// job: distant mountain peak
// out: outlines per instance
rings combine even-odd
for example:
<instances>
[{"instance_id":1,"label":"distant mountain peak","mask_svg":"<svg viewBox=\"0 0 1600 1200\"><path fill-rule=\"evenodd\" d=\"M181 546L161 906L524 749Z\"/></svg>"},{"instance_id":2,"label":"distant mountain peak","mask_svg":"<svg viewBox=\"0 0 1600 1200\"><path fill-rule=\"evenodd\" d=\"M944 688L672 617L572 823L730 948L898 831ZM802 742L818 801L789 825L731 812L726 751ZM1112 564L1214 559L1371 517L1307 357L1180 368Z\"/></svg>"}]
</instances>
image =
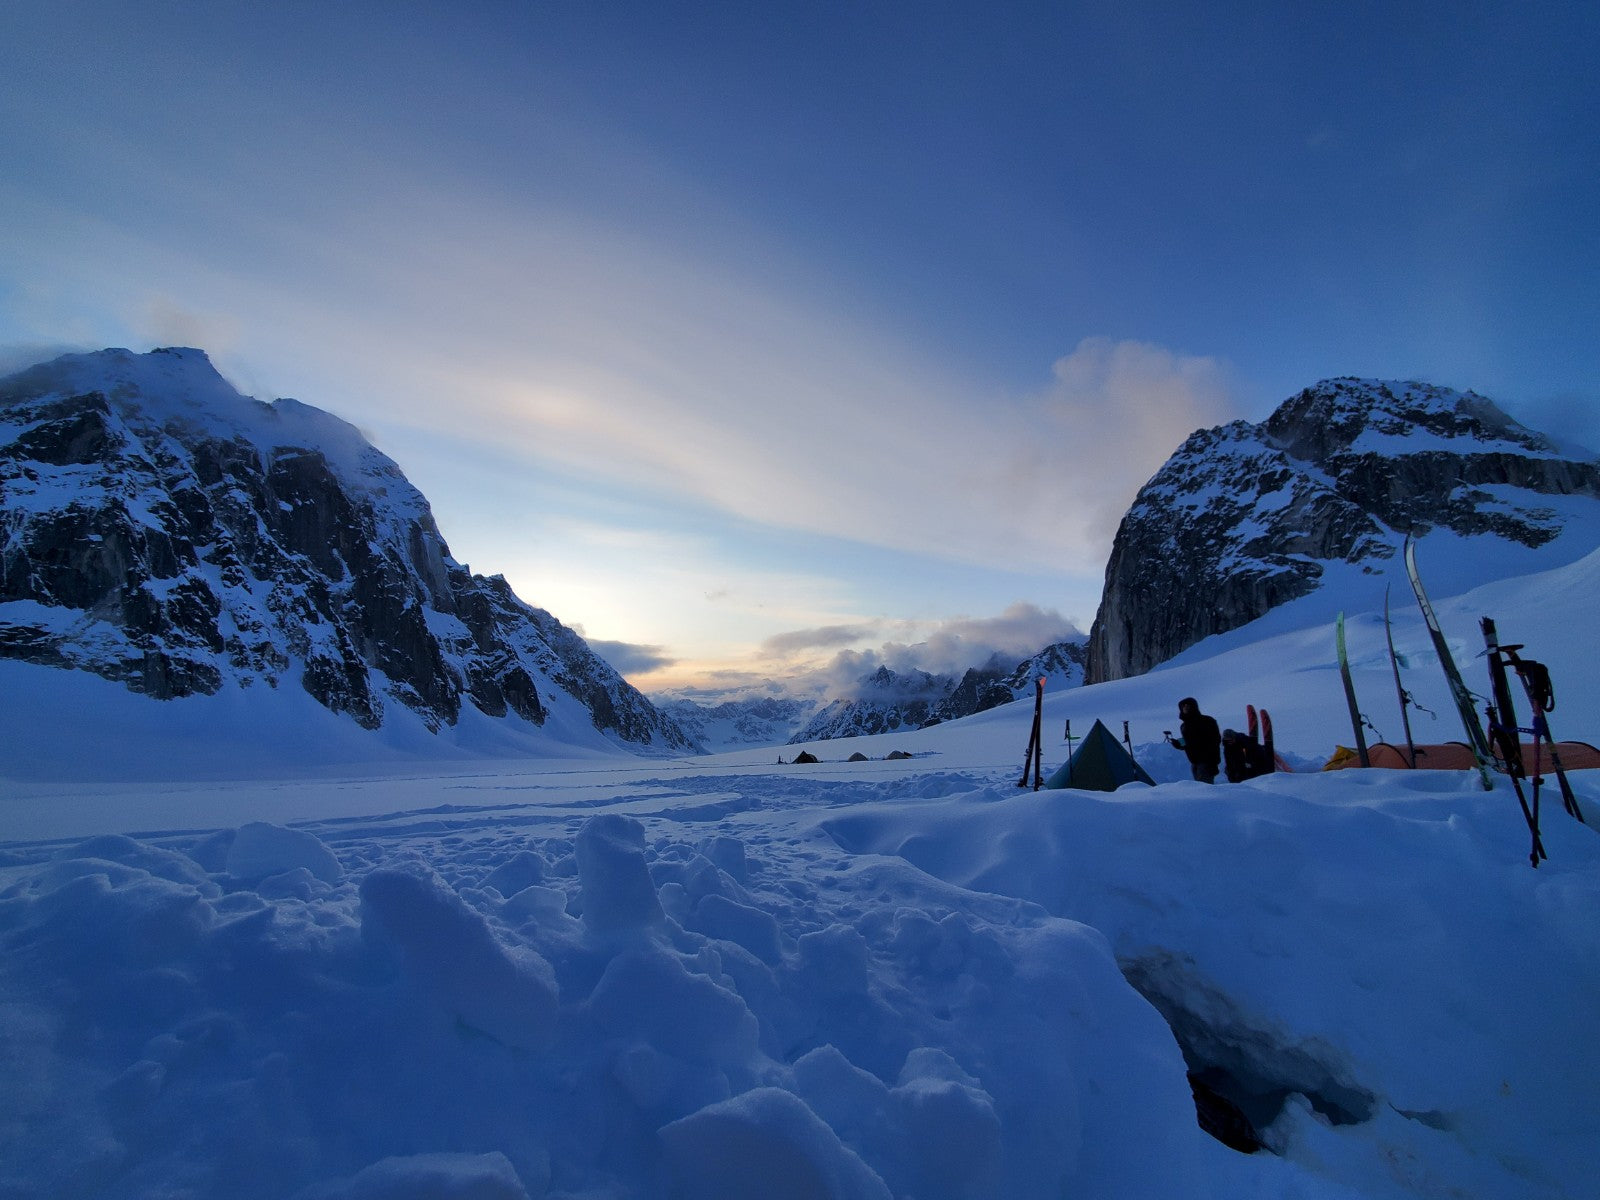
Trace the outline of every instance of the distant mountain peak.
<instances>
[{"instance_id":1,"label":"distant mountain peak","mask_svg":"<svg viewBox=\"0 0 1600 1200\"><path fill-rule=\"evenodd\" d=\"M862 679L855 688L819 708L809 722L789 739L791 744L911 730L969 716L1033 694L1036 679L1044 675L1057 687L1074 687L1083 684L1086 655L1082 640L1056 643L1019 662L995 654L986 662L957 674L933 674L920 670L894 671L884 664Z\"/></svg>"}]
</instances>

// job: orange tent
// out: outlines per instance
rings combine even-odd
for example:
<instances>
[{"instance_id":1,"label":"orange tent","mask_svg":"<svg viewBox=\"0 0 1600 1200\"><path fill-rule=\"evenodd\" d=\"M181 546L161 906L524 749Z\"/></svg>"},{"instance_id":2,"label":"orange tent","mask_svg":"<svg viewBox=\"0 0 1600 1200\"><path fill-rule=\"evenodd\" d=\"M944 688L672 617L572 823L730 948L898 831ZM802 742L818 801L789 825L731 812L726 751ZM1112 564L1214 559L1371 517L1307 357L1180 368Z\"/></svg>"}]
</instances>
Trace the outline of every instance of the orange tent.
<instances>
[{"instance_id":1,"label":"orange tent","mask_svg":"<svg viewBox=\"0 0 1600 1200\"><path fill-rule=\"evenodd\" d=\"M1464 741L1416 746L1416 767L1420 769L1449 770L1472 770L1476 765L1470 748ZM1555 744L1556 752L1564 769L1569 770L1600 768L1600 749L1585 742L1568 741ZM1406 749L1383 741L1368 747L1370 766L1374 768L1405 769L1411 766ZM1542 772L1551 772L1554 766L1549 747L1524 742L1522 749L1524 767L1529 774L1534 772L1536 760ZM1342 746L1322 769L1332 770L1361 766L1355 751Z\"/></svg>"}]
</instances>

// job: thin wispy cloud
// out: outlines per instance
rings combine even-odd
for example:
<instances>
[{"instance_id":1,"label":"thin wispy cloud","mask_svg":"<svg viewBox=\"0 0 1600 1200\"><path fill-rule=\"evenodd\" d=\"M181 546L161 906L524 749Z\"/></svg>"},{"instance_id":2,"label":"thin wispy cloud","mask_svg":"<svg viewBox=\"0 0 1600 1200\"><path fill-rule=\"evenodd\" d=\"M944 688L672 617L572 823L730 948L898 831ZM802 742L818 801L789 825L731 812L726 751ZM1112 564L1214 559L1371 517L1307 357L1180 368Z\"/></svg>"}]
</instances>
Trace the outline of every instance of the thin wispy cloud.
<instances>
[{"instance_id":1,"label":"thin wispy cloud","mask_svg":"<svg viewBox=\"0 0 1600 1200\"><path fill-rule=\"evenodd\" d=\"M8 374L69 353L80 353L96 347L55 343L12 343L0 346L0 374Z\"/></svg>"},{"instance_id":2,"label":"thin wispy cloud","mask_svg":"<svg viewBox=\"0 0 1600 1200\"><path fill-rule=\"evenodd\" d=\"M199 343L241 387L263 397L298 394L393 442L398 429L419 444L445 439L503 464L504 484L480 468L432 495L442 514L465 514L443 532L479 568L508 574L530 601L647 645L672 640L674 659L698 653L639 615L641 574L653 579L645 604L686 610L687 597L722 592L721 608L746 614L723 629L750 633L809 609L817 630L860 626L859 608L838 589L718 562L704 544L687 551L659 533L596 520L569 537L561 511L527 509L514 492L517 475L585 479L597 497L620 493L724 512L744 525L820 534L995 570L1080 571L1090 592L1117 516L1141 483L1190 430L1229 415L1221 366L1144 343L1088 339L1053 366L1049 387L1031 396L983 398L964 373L858 318L841 319L821 295L780 292L748 263L721 261L574 214L441 193L418 193L363 222L321 228L290 211L249 216L279 251L282 288L248 286L183 254L157 255L144 239L85 223L79 259L53 265L89 289L101 274L140 282L123 297L130 325L155 341ZM765 654L918 644L886 627L810 648L789 634L771 635ZM298 304L287 279L303 271L318 303ZM937 667L961 656L930 648L920 653ZM452 237L433 235L443 211L452 213Z\"/></svg>"},{"instance_id":3,"label":"thin wispy cloud","mask_svg":"<svg viewBox=\"0 0 1600 1200\"><path fill-rule=\"evenodd\" d=\"M761 644L760 653L764 658L785 659L800 653L833 649L854 644L874 636L881 627L875 624L856 624L852 625L837 625L820 628L789 631L768 637Z\"/></svg>"},{"instance_id":4,"label":"thin wispy cloud","mask_svg":"<svg viewBox=\"0 0 1600 1200\"><path fill-rule=\"evenodd\" d=\"M924 670L934 673L952 674L985 664L998 657L1012 665L1050 645L1085 636L1085 631L1057 611L1018 601L994 618L958 617L940 624L912 645L887 643L881 652L887 664Z\"/></svg>"},{"instance_id":5,"label":"thin wispy cloud","mask_svg":"<svg viewBox=\"0 0 1600 1200\"><path fill-rule=\"evenodd\" d=\"M169 295L153 294L146 298L143 312L135 317L138 331L150 342L158 345L202 348L209 354L225 360L236 349L243 331L239 319L228 315L196 312Z\"/></svg>"},{"instance_id":6,"label":"thin wispy cloud","mask_svg":"<svg viewBox=\"0 0 1600 1200\"><path fill-rule=\"evenodd\" d=\"M586 639L591 649L614 668L620 674L625 676L646 674L675 665L678 660L669 653L666 647L657 645L643 645L624 642L596 639Z\"/></svg>"},{"instance_id":7,"label":"thin wispy cloud","mask_svg":"<svg viewBox=\"0 0 1600 1200\"><path fill-rule=\"evenodd\" d=\"M1050 385L1031 399L1026 409L1030 435L1018 440L1011 462L1019 501L1036 521L1054 522L1073 551L1103 562L1117 525L1136 492L1191 432L1239 417L1227 366L1213 357L1188 355L1147 342L1096 337L1083 339L1071 353L1053 363Z\"/></svg>"},{"instance_id":8,"label":"thin wispy cloud","mask_svg":"<svg viewBox=\"0 0 1600 1200\"><path fill-rule=\"evenodd\" d=\"M77 261L54 266L86 287L98 273L139 282L123 299L132 326L153 341L198 343L248 386L323 401L369 429L395 424L470 439L603 485L653 489L755 522L987 566L1094 572L1109 540L1109 520L1188 431L1226 413L1224 373L1213 362L1142 343L1087 339L1057 364L1043 393L1008 397L933 348L913 345L847 288L808 273L798 248L743 226L692 183L656 169L651 181L666 197L664 223L628 226L548 200L507 198L458 179L444 182L356 153L355 164L318 164L329 194L298 203L290 191L241 189L231 219L251 237L228 251L250 283L200 255L156 254L149 238L83 221ZM141 196L163 195L193 167L179 155L127 167ZM733 230L725 245L684 233L680 215L694 211ZM307 395L309 379L334 380L334 396ZM645 170L619 159L622 175Z\"/></svg>"},{"instance_id":9,"label":"thin wispy cloud","mask_svg":"<svg viewBox=\"0 0 1600 1200\"><path fill-rule=\"evenodd\" d=\"M870 693L880 698L893 697L903 701L921 699L930 701L942 698L947 686L945 680L922 668L903 662L898 668L892 667L880 651L842 651L815 675L822 681L824 695L831 699L856 699ZM874 678L882 667L888 667L893 676L880 680Z\"/></svg>"}]
</instances>

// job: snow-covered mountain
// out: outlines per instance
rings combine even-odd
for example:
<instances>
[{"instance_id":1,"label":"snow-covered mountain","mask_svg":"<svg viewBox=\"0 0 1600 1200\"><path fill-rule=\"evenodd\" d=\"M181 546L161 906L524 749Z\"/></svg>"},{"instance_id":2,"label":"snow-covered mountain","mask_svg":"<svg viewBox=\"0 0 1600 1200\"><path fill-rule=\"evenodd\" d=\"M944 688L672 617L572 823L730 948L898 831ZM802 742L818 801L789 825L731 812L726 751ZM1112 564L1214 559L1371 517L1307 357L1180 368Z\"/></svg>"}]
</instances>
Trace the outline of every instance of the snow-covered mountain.
<instances>
[{"instance_id":1,"label":"snow-covered mountain","mask_svg":"<svg viewBox=\"0 0 1600 1200\"><path fill-rule=\"evenodd\" d=\"M1139 493L1117 532L1089 645L1088 680L1093 683L1139 674L1214 634L1244 626L1274 608L1314 592L1347 565L1369 574L1387 574L1407 533L1443 530L1473 541L1484 578L1506 577L1530 566L1526 550L1546 548L1580 527L1568 550L1540 556L1545 566L1574 559L1594 547L1593 529L1600 516L1600 459L1522 426L1482 396L1424 384L1341 378L1322 382L1287 400L1260 425L1241 421L1194 433Z\"/></svg>"},{"instance_id":2,"label":"snow-covered mountain","mask_svg":"<svg viewBox=\"0 0 1600 1200\"><path fill-rule=\"evenodd\" d=\"M1081 686L1085 681L1087 657L1087 643L1081 639L1055 643L1017 664L1005 678L1004 683L1015 699L1030 695L1036 679L1045 678L1047 690L1058 691L1062 689Z\"/></svg>"},{"instance_id":3,"label":"snow-covered mountain","mask_svg":"<svg viewBox=\"0 0 1600 1200\"><path fill-rule=\"evenodd\" d=\"M910 730L970 716L1033 694L1036 678L1045 677L1049 688L1077 687L1084 681L1085 647L1081 641L1066 641L1051 646L1015 665L997 656L959 676L915 670L894 671L886 665L860 680L852 694L834 699L823 705L799 731L787 740L793 744Z\"/></svg>"},{"instance_id":4,"label":"snow-covered mountain","mask_svg":"<svg viewBox=\"0 0 1600 1200\"><path fill-rule=\"evenodd\" d=\"M695 743L555 617L518 599L503 578L474 575L452 559L425 500L397 467L344 421L292 399L264 403L238 395L198 349L162 349L140 356L121 349L65 356L0 381L0 657L94 673L156 700L300 687L337 719L374 731L401 717L443 731L473 712L532 733L555 717L562 728L583 726L635 749L669 752L696 749Z\"/></svg>"},{"instance_id":5,"label":"snow-covered mountain","mask_svg":"<svg viewBox=\"0 0 1600 1200\"><path fill-rule=\"evenodd\" d=\"M708 704L687 697L653 698L657 706L710 753L752 746L772 746L785 744L818 709L818 700L786 695L764 695L720 700Z\"/></svg>"},{"instance_id":6,"label":"snow-covered mountain","mask_svg":"<svg viewBox=\"0 0 1600 1200\"><path fill-rule=\"evenodd\" d=\"M789 739L792 744L918 729L930 723L938 706L950 693L955 682L952 677L914 669L896 672L885 664L860 680L853 695L833 699L818 710L807 724Z\"/></svg>"}]
</instances>

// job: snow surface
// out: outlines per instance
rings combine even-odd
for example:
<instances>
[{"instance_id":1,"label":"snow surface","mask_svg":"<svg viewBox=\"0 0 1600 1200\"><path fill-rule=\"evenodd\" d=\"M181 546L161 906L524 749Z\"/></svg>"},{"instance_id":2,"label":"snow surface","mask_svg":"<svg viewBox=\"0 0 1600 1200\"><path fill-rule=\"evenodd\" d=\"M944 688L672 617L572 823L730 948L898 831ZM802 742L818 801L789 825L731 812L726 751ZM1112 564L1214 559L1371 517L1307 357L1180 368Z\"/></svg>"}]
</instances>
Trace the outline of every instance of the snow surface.
<instances>
[{"instance_id":1,"label":"snow surface","mask_svg":"<svg viewBox=\"0 0 1600 1200\"><path fill-rule=\"evenodd\" d=\"M821 764L778 767L779 747L663 762L547 747L540 758L509 759L459 740L433 759L398 734L300 752L317 730L288 702L258 708L254 758L243 711L151 702L84 674L0 663L10 753L0 803L0 1196L457 1197L1225 1198L1596 1197L1600 1151L1600 772L1573 775L1589 828L1545 796L1545 865L1528 868L1526 828L1509 785L1446 772L1296 772L1218 788L1187 781L1181 756L1159 741L1185 694L1232 726L1248 701L1271 707L1285 756L1310 767L1348 737L1329 620L1303 607L1306 625L1235 631L1144 677L1046 697L1047 767L1065 757L1064 726L1127 720L1141 761L1161 785L1099 794L1017 788L1032 706L1025 701L925 731L813 745ZM1554 671L1556 736L1596 740L1599 552L1555 571L1434 599L1469 684L1483 688L1476 618L1486 614ZM1246 1094L1269 1151L1245 1157L1199 1129L1179 1043ZM1397 738L1380 596L1345 595L1357 689L1370 715ZM1410 596L1393 596L1408 687L1440 717L1412 716L1422 740L1460 737ZM238 759L195 758L210 715ZM121 724L133 704L175 715L173 731ZM49 773L76 755L81 773Z\"/></svg>"}]
</instances>

